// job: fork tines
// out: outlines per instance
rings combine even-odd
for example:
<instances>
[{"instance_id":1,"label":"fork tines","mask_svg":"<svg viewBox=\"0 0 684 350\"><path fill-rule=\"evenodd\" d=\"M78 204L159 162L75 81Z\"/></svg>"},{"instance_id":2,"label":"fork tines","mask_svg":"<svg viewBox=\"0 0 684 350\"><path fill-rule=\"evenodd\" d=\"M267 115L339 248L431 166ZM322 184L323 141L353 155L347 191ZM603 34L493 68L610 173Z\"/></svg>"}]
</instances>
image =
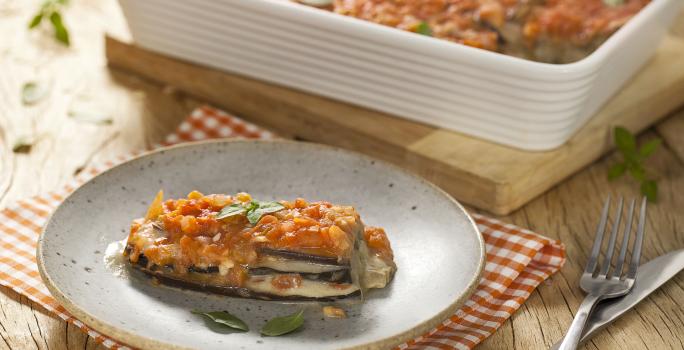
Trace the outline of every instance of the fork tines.
<instances>
[{"instance_id":1,"label":"fork tines","mask_svg":"<svg viewBox=\"0 0 684 350\"><path fill-rule=\"evenodd\" d=\"M610 206L610 196L605 201L590 257L585 268L585 273L608 279L612 279L614 277L619 279L622 275L623 268L626 257L632 229L633 216L635 208L635 199L631 199L628 211L625 225L620 246L620 251L614 269L610 269L616 244L622 216L623 206L623 198L619 196L615 217L608 242L608 246L601 265L598 263L600 251L603 244L604 232L607 226ZM645 224L647 203L645 196L641 202L639 218L629 266L625 278L630 279L635 279L640 258Z\"/></svg>"}]
</instances>

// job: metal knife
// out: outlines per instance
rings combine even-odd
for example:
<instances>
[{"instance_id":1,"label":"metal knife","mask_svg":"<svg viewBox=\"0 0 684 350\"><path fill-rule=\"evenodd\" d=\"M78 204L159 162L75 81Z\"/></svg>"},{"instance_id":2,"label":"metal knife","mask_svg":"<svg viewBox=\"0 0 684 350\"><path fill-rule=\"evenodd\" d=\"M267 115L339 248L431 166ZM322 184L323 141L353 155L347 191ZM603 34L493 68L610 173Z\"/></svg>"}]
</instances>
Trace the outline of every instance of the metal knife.
<instances>
[{"instance_id":1,"label":"metal knife","mask_svg":"<svg viewBox=\"0 0 684 350\"><path fill-rule=\"evenodd\" d=\"M588 340L591 336L628 311L678 273L684 269L684 249L680 249L658 257L639 267L635 284L631 292L622 298L606 300L597 305L592 315L588 321L582 335L581 342ZM560 344L559 340L550 350L557 350Z\"/></svg>"}]
</instances>

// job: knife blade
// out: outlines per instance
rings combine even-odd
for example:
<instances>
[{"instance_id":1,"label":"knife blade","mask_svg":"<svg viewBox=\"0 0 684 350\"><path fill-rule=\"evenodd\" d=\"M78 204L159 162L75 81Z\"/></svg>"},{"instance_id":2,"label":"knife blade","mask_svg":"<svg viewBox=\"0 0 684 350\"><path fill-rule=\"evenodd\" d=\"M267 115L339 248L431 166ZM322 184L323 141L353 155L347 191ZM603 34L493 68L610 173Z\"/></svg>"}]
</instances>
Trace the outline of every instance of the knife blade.
<instances>
[{"instance_id":1,"label":"knife blade","mask_svg":"<svg viewBox=\"0 0 684 350\"><path fill-rule=\"evenodd\" d=\"M612 299L599 303L591 316L586 325L580 342L584 342L597 332L628 311L669 280L679 272L684 269L684 249L680 249L660 256L639 267L635 284L631 292L625 296L617 299ZM559 349L560 341L549 349L553 350Z\"/></svg>"}]
</instances>

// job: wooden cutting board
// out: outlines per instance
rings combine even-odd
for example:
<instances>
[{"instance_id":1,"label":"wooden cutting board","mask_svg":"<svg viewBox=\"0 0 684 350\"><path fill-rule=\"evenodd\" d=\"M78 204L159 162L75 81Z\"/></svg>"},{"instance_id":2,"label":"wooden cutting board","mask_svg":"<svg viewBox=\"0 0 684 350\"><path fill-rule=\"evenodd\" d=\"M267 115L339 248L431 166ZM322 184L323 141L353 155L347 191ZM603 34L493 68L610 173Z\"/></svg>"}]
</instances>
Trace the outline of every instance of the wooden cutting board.
<instances>
[{"instance_id":1,"label":"wooden cutting board","mask_svg":"<svg viewBox=\"0 0 684 350\"><path fill-rule=\"evenodd\" d=\"M586 125L564 145L552 151L531 152L510 148L465 135L287 88L167 57L109 37L106 41L106 53L110 67L123 69L178 88L286 137L325 143L361 152L392 162L423 176L438 185L464 203L502 215L508 214L569 176L591 163L612 148L611 129L618 124L638 133L684 104L684 37L670 35L664 40L657 53L647 66Z\"/></svg>"}]
</instances>

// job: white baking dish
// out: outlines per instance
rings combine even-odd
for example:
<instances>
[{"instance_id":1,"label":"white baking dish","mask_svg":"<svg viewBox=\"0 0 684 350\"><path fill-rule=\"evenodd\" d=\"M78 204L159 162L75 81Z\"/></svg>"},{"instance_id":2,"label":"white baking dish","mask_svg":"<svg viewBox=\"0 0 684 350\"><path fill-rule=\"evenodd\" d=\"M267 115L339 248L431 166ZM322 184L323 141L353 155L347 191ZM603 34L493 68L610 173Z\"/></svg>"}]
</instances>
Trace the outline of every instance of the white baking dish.
<instances>
[{"instance_id":1,"label":"white baking dish","mask_svg":"<svg viewBox=\"0 0 684 350\"><path fill-rule=\"evenodd\" d=\"M465 133L507 145L530 150L547 150L561 145L619 89L651 56L681 8L682 0L654 0L591 55L575 63L557 65L530 61L410 33L282 0L120 0L136 43L143 47L175 57L306 91L418 121Z\"/></svg>"}]
</instances>

